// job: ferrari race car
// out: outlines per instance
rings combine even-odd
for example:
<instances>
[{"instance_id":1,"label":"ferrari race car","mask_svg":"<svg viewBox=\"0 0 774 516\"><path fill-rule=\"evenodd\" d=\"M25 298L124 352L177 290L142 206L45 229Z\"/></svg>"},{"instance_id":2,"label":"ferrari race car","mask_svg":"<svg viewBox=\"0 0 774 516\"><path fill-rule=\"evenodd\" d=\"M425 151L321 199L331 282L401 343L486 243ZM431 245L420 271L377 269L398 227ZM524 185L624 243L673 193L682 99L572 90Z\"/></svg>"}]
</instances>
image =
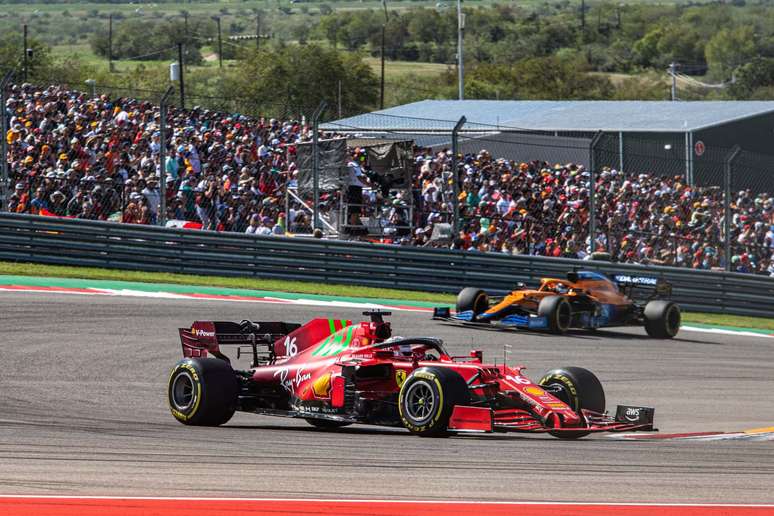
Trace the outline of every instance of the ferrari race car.
<instances>
[{"instance_id":1,"label":"ferrari race car","mask_svg":"<svg viewBox=\"0 0 774 516\"><path fill-rule=\"evenodd\" d=\"M456 313L452 314L448 307L434 308L433 319L459 323L466 325L495 325L501 328L546 330L560 335L572 328L594 329L602 327L629 326L644 326L648 335L655 338L672 338L678 333L681 321L680 307L668 299L671 295L671 285L654 278L617 275L611 279L597 272L573 270L567 274L566 279L542 278L538 289L530 289L521 283L505 297L491 299L483 289L468 287L460 291L457 298ZM634 288L646 288L652 291L644 303L636 302L631 298Z\"/></svg>"},{"instance_id":2,"label":"ferrari race car","mask_svg":"<svg viewBox=\"0 0 774 516\"><path fill-rule=\"evenodd\" d=\"M356 423L400 427L420 436L438 436L453 432L545 432L560 438L578 438L595 431L653 431L653 408L634 406L618 406L614 416L607 413L603 388L596 376L585 368L569 367L550 370L536 383L523 375L524 366L484 365L481 350L464 357L451 357L439 339L427 337L405 338L391 336L391 325L382 318L389 312L369 311L370 321L355 323L350 321L316 318L303 325L283 322L195 322L191 328L180 329L184 358L173 367L168 383L168 402L173 416L185 425L217 426L226 423L237 410L264 415L302 418L315 427L333 429ZM235 370L220 348L226 345L236 345L238 358L245 352L253 359L249 370Z\"/></svg>"}]
</instances>

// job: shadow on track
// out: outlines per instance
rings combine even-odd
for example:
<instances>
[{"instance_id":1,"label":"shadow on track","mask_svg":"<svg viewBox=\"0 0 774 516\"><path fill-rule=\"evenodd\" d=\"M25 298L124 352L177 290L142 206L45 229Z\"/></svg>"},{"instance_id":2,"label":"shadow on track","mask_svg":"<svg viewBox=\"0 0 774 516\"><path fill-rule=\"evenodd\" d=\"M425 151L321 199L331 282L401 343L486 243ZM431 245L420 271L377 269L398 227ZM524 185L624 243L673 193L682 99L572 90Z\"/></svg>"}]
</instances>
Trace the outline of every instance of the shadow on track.
<instances>
[{"instance_id":1,"label":"shadow on track","mask_svg":"<svg viewBox=\"0 0 774 516\"><path fill-rule=\"evenodd\" d=\"M610 329L603 329L599 330L590 330L590 332L586 338L592 338L598 340L610 339L621 340L644 340L649 341L658 339L653 339L646 335L641 335L622 332ZM676 337L672 339L661 339L662 340L671 340L675 342L687 343L691 343L723 346L725 343Z\"/></svg>"},{"instance_id":2,"label":"shadow on track","mask_svg":"<svg viewBox=\"0 0 774 516\"><path fill-rule=\"evenodd\" d=\"M366 425L351 426L334 429L323 429L310 426L306 427L300 426L287 426L270 424L262 425L227 425L220 427L222 429L249 430L264 430L289 432L305 434L356 435L373 436L377 435L388 436L398 436L408 438L416 438L402 428L394 427L382 427ZM460 438L467 440L490 440L494 441L511 440L564 441L544 433L536 433L532 434L513 432L508 433L478 434L452 434L428 438L430 443L435 439Z\"/></svg>"}]
</instances>

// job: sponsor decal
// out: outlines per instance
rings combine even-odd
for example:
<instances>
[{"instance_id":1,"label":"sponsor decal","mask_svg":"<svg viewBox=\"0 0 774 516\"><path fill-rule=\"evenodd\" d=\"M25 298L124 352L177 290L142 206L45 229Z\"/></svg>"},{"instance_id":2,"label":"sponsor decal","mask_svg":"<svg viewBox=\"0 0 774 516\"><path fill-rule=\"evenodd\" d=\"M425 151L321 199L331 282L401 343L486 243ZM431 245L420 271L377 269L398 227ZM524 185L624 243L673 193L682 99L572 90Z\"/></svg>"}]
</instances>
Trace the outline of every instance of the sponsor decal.
<instances>
[{"instance_id":1,"label":"sponsor decal","mask_svg":"<svg viewBox=\"0 0 774 516\"><path fill-rule=\"evenodd\" d=\"M214 331L207 331L196 328L191 328L191 332L194 336L203 337L215 337L215 334L216 335Z\"/></svg>"},{"instance_id":2,"label":"sponsor decal","mask_svg":"<svg viewBox=\"0 0 774 516\"><path fill-rule=\"evenodd\" d=\"M617 275L614 277L616 282L637 285L646 285L655 286L657 283L657 278L647 277L640 277L624 275Z\"/></svg>"},{"instance_id":3,"label":"sponsor decal","mask_svg":"<svg viewBox=\"0 0 774 516\"><path fill-rule=\"evenodd\" d=\"M401 387L405 381L407 375L405 370L399 369L395 371L395 380L398 387Z\"/></svg>"},{"instance_id":4,"label":"sponsor decal","mask_svg":"<svg viewBox=\"0 0 774 516\"><path fill-rule=\"evenodd\" d=\"M538 387L529 386L531 387L525 387L524 392L536 396L542 396L546 394L544 390Z\"/></svg>"},{"instance_id":5,"label":"sponsor decal","mask_svg":"<svg viewBox=\"0 0 774 516\"><path fill-rule=\"evenodd\" d=\"M295 377L289 379L289 368L283 367L274 372L274 377L279 377L279 381L283 388L290 393L293 394L298 386L303 382L311 378L311 374L304 371L303 367L297 369Z\"/></svg>"},{"instance_id":6,"label":"sponsor decal","mask_svg":"<svg viewBox=\"0 0 774 516\"><path fill-rule=\"evenodd\" d=\"M641 409L639 408L633 408L631 407L626 409L625 415L625 419L631 422L638 422L640 419L640 413Z\"/></svg>"},{"instance_id":7,"label":"sponsor decal","mask_svg":"<svg viewBox=\"0 0 774 516\"><path fill-rule=\"evenodd\" d=\"M328 373L321 376L314 381L312 387L314 394L318 397L327 397L330 391L331 383L331 375L332 374Z\"/></svg>"},{"instance_id":8,"label":"sponsor decal","mask_svg":"<svg viewBox=\"0 0 774 516\"><path fill-rule=\"evenodd\" d=\"M518 384L524 385L528 385L532 383L528 378L522 376L518 376L506 375L506 378L511 381ZM541 394L543 394L542 391Z\"/></svg>"}]
</instances>

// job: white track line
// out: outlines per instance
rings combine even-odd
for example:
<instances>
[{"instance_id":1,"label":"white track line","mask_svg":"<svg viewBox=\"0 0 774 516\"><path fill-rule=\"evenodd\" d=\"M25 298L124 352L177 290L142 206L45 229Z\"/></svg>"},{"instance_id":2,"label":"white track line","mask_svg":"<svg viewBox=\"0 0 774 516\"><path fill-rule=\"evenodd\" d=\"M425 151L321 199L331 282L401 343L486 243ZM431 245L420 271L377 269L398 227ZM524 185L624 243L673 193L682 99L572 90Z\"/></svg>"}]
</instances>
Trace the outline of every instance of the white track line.
<instances>
[{"instance_id":1,"label":"white track line","mask_svg":"<svg viewBox=\"0 0 774 516\"><path fill-rule=\"evenodd\" d=\"M757 508L774 508L774 504L736 504L670 503L648 502L641 503L631 502L600 502L564 501L558 502L536 501L493 501L471 500L401 500L379 499L340 499L318 498L237 498L231 497L225 498L203 497L154 497L132 496L89 496L47 495L12 495L0 494L0 499L26 499L79 500L148 500L171 501L234 501L257 502L302 502L355 504L370 503L415 504L427 504L431 505L444 504L450 505L463 504L498 505L511 506L548 505L560 505L567 506L578 505L585 506L660 507L703 507L710 508L715 507L742 508L746 507Z\"/></svg>"},{"instance_id":2,"label":"white track line","mask_svg":"<svg viewBox=\"0 0 774 516\"><path fill-rule=\"evenodd\" d=\"M154 292L123 289L91 288L91 292L46 289L37 289L33 287L23 289L0 286L0 291L57 294L92 295L99 295L123 297L140 297L166 299L237 302L248 303L284 303L305 306L318 306L336 308L388 309L400 311L419 312L430 312L429 308L388 305L366 302L332 301L300 298L296 299L279 298L268 296L251 299L247 296L240 298L221 297L216 295L192 293ZM704 328L687 325L681 327L681 331L751 337L762 338L774 338L774 335L740 330L730 330L718 328Z\"/></svg>"}]
</instances>

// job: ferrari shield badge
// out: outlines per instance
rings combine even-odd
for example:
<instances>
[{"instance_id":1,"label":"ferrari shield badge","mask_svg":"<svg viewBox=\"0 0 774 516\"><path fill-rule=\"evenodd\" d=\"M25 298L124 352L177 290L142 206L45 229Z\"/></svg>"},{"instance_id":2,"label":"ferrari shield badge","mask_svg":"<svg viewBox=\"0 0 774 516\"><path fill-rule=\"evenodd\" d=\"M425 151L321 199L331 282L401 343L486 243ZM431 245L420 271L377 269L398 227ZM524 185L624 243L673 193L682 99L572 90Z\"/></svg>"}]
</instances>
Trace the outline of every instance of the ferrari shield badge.
<instances>
[{"instance_id":1,"label":"ferrari shield badge","mask_svg":"<svg viewBox=\"0 0 774 516\"><path fill-rule=\"evenodd\" d=\"M395 373L395 377L396 383L398 387L401 387L404 382L405 382L406 376L407 376L405 371L401 369L397 369Z\"/></svg>"}]
</instances>

